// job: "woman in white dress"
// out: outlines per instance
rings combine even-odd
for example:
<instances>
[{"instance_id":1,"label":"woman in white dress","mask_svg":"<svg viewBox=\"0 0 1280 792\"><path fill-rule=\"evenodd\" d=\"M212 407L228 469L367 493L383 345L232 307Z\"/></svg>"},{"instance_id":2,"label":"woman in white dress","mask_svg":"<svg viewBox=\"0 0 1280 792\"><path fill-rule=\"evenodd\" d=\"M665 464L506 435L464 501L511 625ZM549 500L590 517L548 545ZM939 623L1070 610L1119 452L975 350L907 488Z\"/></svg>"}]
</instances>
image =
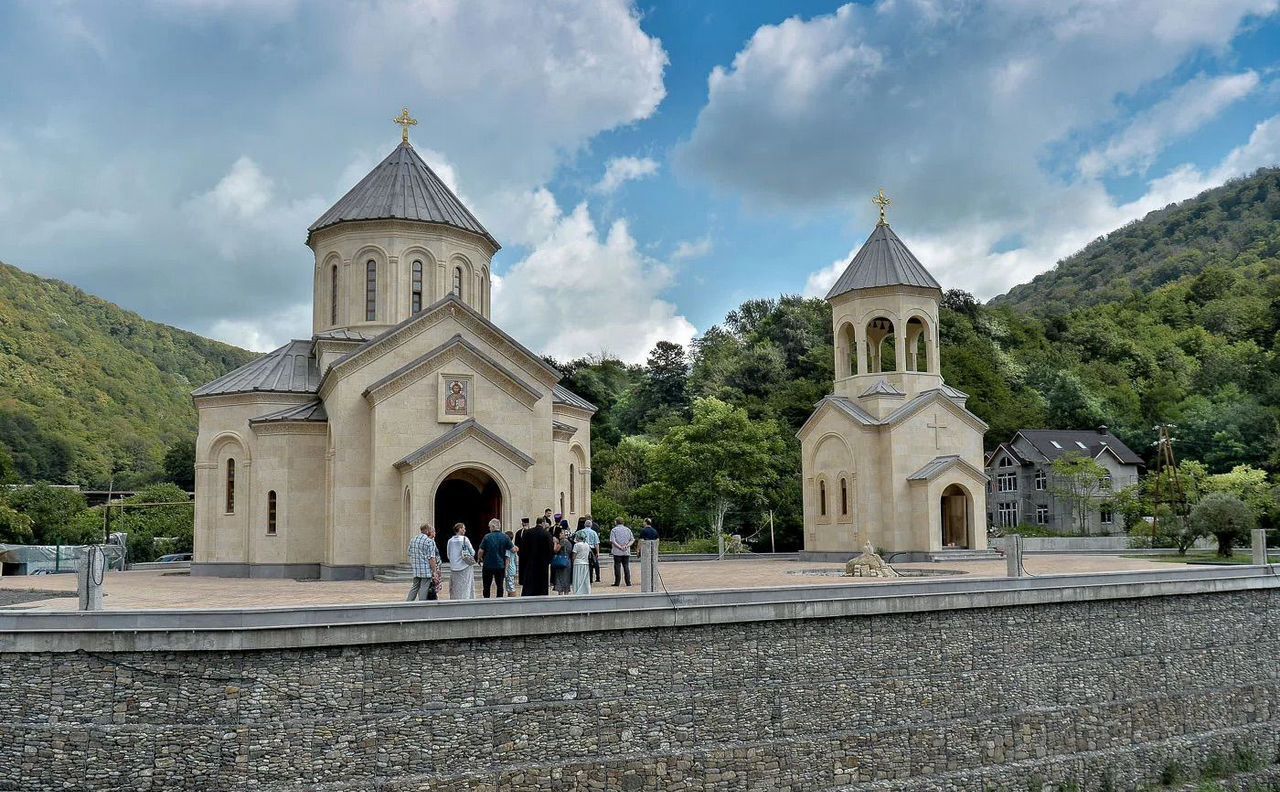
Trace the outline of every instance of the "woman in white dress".
<instances>
[{"instance_id":1,"label":"woman in white dress","mask_svg":"<svg viewBox=\"0 0 1280 792\"><path fill-rule=\"evenodd\" d=\"M475 589L474 581L475 557L474 548L465 534L466 528L464 523L459 522L454 525L454 535L447 544L447 554L450 571L449 599L454 600L474 599Z\"/></svg>"},{"instance_id":2,"label":"woman in white dress","mask_svg":"<svg viewBox=\"0 0 1280 792\"><path fill-rule=\"evenodd\" d=\"M572 584L572 595L589 595L591 591L591 579L589 561L592 547L586 543L584 532L579 532L575 535L572 551L573 561Z\"/></svg>"}]
</instances>

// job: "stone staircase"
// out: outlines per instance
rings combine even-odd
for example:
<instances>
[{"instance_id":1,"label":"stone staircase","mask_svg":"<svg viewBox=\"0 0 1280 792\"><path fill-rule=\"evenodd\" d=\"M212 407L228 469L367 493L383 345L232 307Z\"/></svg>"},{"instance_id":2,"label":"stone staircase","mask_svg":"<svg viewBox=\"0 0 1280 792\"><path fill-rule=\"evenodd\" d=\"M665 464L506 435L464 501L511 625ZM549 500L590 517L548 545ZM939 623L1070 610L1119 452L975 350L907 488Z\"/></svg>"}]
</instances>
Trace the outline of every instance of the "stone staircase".
<instances>
[{"instance_id":1,"label":"stone staircase","mask_svg":"<svg viewBox=\"0 0 1280 792\"><path fill-rule=\"evenodd\" d=\"M1001 560L1005 557L994 549L979 550L973 549L946 549L927 553L928 562L997 561Z\"/></svg>"},{"instance_id":2,"label":"stone staircase","mask_svg":"<svg viewBox=\"0 0 1280 792\"><path fill-rule=\"evenodd\" d=\"M412 568L407 562L393 567L389 567L374 575L374 580L385 583L408 583L413 579Z\"/></svg>"}]
</instances>

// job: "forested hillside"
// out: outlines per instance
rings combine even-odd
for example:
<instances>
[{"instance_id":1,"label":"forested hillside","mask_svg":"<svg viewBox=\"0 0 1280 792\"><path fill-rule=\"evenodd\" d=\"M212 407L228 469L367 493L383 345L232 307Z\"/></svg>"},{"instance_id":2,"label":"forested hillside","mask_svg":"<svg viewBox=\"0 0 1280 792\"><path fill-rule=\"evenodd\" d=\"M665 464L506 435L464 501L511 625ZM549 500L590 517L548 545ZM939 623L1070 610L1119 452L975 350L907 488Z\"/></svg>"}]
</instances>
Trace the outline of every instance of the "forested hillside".
<instances>
[{"instance_id":1,"label":"forested hillside","mask_svg":"<svg viewBox=\"0 0 1280 792\"><path fill-rule=\"evenodd\" d=\"M1240 266L1275 256L1280 237L1280 168L1268 168L1152 213L1098 239L1048 271L992 300L992 305L1012 307L1043 318L1087 306L1125 300L1135 290L1145 292L1197 274L1210 266Z\"/></svg>"},{"instance_id":2,"label":"forested hillside","mask_svg":"<svg viewBox=\"0 0 1280 792\"><path fill-rule=\"evenodd\" d=\"M161 461L169 444L194 439L195 413L188 393L195 387L253 358L252 353L144 319L62 282L43 279L0 262L0 476L95 486L105 485L113 465L117 471L116 486L136 486L161 477Z\"/></svg>"}]
</instances>

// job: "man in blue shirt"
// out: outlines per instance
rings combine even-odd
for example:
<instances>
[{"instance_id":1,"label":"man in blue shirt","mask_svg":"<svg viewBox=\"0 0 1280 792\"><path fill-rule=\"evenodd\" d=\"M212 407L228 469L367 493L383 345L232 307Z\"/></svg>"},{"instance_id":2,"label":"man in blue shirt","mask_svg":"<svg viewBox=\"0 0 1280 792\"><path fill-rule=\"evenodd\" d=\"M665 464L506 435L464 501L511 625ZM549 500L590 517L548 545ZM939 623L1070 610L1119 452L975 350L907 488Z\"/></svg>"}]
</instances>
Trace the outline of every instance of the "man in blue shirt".
<instances>
[{"instance_id":1,"label":"man in blue shirt","mask_svg":"<svg viewBox=\"0 0 1280 792\"><path fill-rule=\"evenodd\" d=\"M600 582L600 569L599 558L600 538L598 533L595 529L591 515L586 515L582 530L583 540L590 548L590 553L588 561L588 575L594 575L594 582Z\"/></svg>"},{"instance_id":2,"label":"man in blue shirt","mask_svg":"<svg viewBox=\"0 0 1280 792\"><path fill-rule=\"evenodd\" d=\"M512 541L501 529L501 524L497 518L489 521L489 532L481 542L478 552L478 559L482 564L483 597L489 599L491 582L496 585L498 599L504 597L504 582L506 553L513 546Z\"/></svg>"},{"instance_id":3,"label":"man in blue shirt","mask_svg":"<svg viewBox=\"0 0 1280 792\"><path fill-rule=\"evenodd\" d=\"M414 578L406 601L421 601L437 599L436 585L439 579L439 550L434 538L435 531L432 525L424 523L420 528L420 533L410 541L408 549L409 560Z\"/></svg>"}]
</instances>

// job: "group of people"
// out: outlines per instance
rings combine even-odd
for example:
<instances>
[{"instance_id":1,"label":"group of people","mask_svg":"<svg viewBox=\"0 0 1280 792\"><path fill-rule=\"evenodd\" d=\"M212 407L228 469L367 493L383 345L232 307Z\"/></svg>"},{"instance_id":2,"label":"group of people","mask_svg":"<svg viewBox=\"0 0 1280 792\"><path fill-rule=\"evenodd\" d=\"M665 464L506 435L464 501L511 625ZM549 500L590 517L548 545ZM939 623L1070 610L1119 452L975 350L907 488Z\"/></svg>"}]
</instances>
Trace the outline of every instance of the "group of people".
<instances>
[{"instance_id":1,"label":"group of people","mask_svg":"<svg viewBox=\"0 0 1280 792\"><path fill-rule=\"evenodd\" d=\"M445 563L448 568L448 594L450 599L473 599L475 595L475 569L481 569L483 598L490 598L492 589L498 598L515 595L518 587L520 596L547 596L552 589L558 594L590 595L592 582L601 582L600 560L601 536L590 514L580 518L574 531L568 521L548 509L531 527L526 517L518 531L504 531L498 519L489 520L487 533L476 548L467 536L465 523L455 523L442 560L435 538L435 527L425 522L409 544L408 555L414 578L406 601L437 600L443 592ZM614 568L614 586L631 586L630 558L638 538L620 517L607 536ZM658 539L658 533L646 517L639 539Z\"/></svg>"}]
</instances>

